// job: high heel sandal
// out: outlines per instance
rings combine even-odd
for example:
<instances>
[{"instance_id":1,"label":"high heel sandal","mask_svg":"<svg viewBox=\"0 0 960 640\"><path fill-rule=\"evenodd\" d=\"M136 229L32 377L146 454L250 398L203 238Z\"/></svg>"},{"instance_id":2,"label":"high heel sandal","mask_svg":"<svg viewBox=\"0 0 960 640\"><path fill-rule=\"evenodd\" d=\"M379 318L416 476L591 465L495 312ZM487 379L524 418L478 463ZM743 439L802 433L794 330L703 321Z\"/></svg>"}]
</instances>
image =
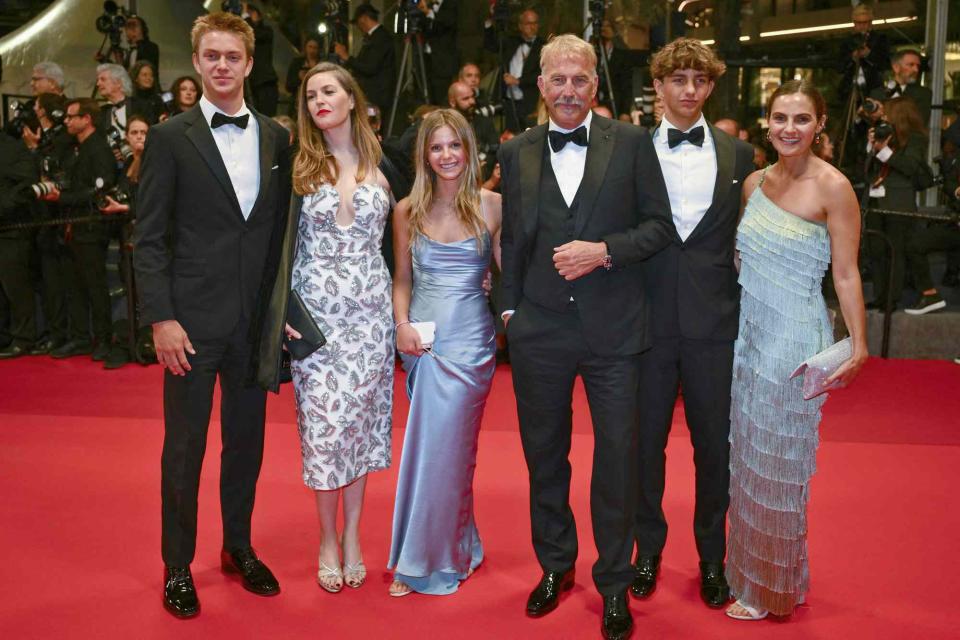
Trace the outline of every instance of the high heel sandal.
<instances>
[{"instance_id":1,"label":"high heel sandal","mask_svg":"<svg viewBox=\"0 0 960 640\"><path fill-rule=\"evenodd\" d=\"M363 585L365 581L367 573L366 568L362 560L352 564L345 564L343 574L346 585L355 589Z\"/></svg>"},{"instance_id":2,"label":"high heel sandal","mask_svg":"<svg viewBox=\"0 0 960 640\"><path fill-rule=\"evenodd\" d=\"M739 600L736 601L736 602L728 607L725 612L727 616L737 620L752 621L757 621L766 618L769 612L766 610L753 607ZM734 607L741 607L746 613L746 615L733 612Z\"/></svg>"},{"instance_id":3,"label":"high heel sandal","mask_svg":"<svg viewBox=\"0 0 960 640\"><path fill-rule=\"evenodd\" d=\"M344 582L344 574L340 567L331 568L320 560L317 578L318 585L326 591L330 593L337 593L342 590ZM328 582L331 577L337 580L336 586L331 586Z\"/></svg>"},{"instance_id":4,"label":"high heel sandal","mask_svg":"<svg viewBox=\"0 0 960 640\"><path fill-rule=\"evenodd\" d=\"M409 595L414 592L410 586L400 580L394 579L389 589L389 595L392 597L403 597Z\"/></svg>"}]
</instances>

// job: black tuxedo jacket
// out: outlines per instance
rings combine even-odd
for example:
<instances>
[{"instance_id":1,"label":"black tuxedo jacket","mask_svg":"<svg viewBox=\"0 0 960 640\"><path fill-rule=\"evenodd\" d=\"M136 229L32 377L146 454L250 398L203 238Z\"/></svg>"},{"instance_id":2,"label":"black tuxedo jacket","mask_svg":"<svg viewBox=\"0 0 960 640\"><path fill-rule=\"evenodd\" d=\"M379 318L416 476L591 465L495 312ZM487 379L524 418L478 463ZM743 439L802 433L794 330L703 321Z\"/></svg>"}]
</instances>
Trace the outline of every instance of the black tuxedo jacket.
<instances>
[{"instance_id":1,"label":"black tuxedo jacket","mask_svg":"<svg viewBox=\"0 0 960 640\"><path fill-rule=\"evenodd\" d=\"M932 90L917 83L907 85L906 89L898 96L911 99L916 105L920 114L921 118L925 125L929 123L932 101ZM880 101L884 101L890 98L890 89L885 85L875 89L870 93L870 97Z\"/></svg>"},{"instance_id":2,"label":"black tuxedo jacket","mask_svg":"<svg viewBox=\"0 0 960 640\"><path fill-rule=\"evenodd\" d=\"M669 243L673 233L668 199L659 163L649 134L643 128L593 115L585 168L578 194L579 202L574 233L576 239L593 242L605 241L615 266L609 271L599 268L573 282L573 294L588 346L597 355L627 355L641 352L651 344L647 326L647 302L641 272L641 262L662 249ZM547 124L529 129L503 145L499 154L503 214L502 239L501 311L516 309L523 297L530 258L538 228L538 209L542 167L549 159L546 155Z\"/></svg>"},{"instance_id":3,"label":"black tuxedo jacket","mask_svg":"<svg viewBox=\"0 0 960 640\"><path fill-rule=\"evenodd\" d=\"M148 130L139 187L134 262L141 304L141 324L146 325L170 319L178 320L191 338L214 339L228 336L242 316L252 322L272 240L278 242L281 212L285 210L290 191L287 131L271 120L251 110L259 126L259 151L260 181L258 197L248 219L244 219L228 173L201 109L196 107Z\"/></svg>"},{"instance_id":4,"label":"black tuxedo jacket","mask_svg":"<svg viewBox=\"0 0 960 640\"><path fill-rule=\"evenodd\" d=\"M384 115L392 103L395 74L396 76L394 38L385 25L381 25L366 38L358 54L346 62L346 67L354 74L368 101L379 107Z\"/></svg>"},{"instance_id":5,"label":"black tuxedo jacket","mask_svg":"<svg viewBox=\"0 0 960 640\"><path fill-rule=\"evenodd\" d=\"M457 44L458 4L457 0L444 0L439 9L432 20L427 20L424 32L424 36L431 49L429 74L433 76L445 78L451 82L457 75L459 68L459 54ZM443 105L446 101L446 94L438 98Z\"/></svg>"},{"instance_id":6,"label":"black tuxedo jacket","mask_svg":"<svg viewBox=\"0 0 960 640\"><path fill-rule=\"evenodd\" d=\"M535 108L540 94L537 84L537 78L540 73L540 53L545 41L537 35L531 46L530 51L523 64L519 87L523 93L522 104L530 106L529 112L517 114L522 122ZM502 68L500 73L508 73L511 60L523 41L517 34L503 37L503 46L502 57L499 62ZM484 46L487 51L500 55L496 34L496 30L492 27L484 29ZM498 82L502 82L502 78L498 78Z\"/></svg>"},{"instance_id":7,"label":"black tuxedo jacket","mask_svg":"<svg viewBox=\"0 0 960 640\"><path fill-rule=\"evenodd\" d=\"M752 146L708 125L714 141L717 158L717 176L713 193L713 202L686 241L682 241L671 218L670 227L671 241L667 247L644 263L643 276L651 307L651 325L654 338L679 337L695 339L734 340L738 332L739 304L739 288L734 262L735 238L740 212L743 182L754 169Z\"/></svg>"},{"instance_id":8,"label":"black tuxedo jacket","mask_svg":"<svg viewBox=\"0 0 960 640\"><path fill-rule=\"evenodd\" d=\"M159 79L159 48L157 44L149 40L141 40L135 47L137 53L136 62L147 60L153 64L155 73ZM131 58L129 51L126 56L126 63L124 66L130 69L131 67L129 60Z\"/></svg>"}]
</instances>

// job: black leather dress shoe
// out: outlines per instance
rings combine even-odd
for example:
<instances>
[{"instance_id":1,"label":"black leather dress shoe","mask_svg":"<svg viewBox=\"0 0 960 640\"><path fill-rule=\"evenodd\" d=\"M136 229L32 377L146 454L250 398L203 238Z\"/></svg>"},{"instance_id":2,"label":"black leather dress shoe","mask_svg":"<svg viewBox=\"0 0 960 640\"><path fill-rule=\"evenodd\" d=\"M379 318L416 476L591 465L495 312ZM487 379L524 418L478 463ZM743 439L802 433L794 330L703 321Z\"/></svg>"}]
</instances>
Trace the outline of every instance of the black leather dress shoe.
<instances>
[{"instance_id":1,"label":"black leather dress shoe","mask_svg":"<svg viewBox=\"0 0 960 640\"><path fill-rule=\"evenodd\" d=\"M62 342L61 340L48 339L37 343L34 346L30 351L30 355L46 355L61 346Z\"/></svg>"},{"instance_id":2,"label":"black leather dress shoe","mask_svg":"<svg viewBox=\"0 0 960 640\"><path fill-rule=\"evenodd\" d=\"M707 562L700 562L701 582L700 595L704 602L711 608L719 608L725 606L730 599L730 589L725 577L724 572L723 563Z\"/></svg>"},{"instance_id":3,"label":"black leather dress shoe","mask_svg":"<svg viewBox=\"0 0 960 640\"><path fill-rule=\"evenodd\" d=\"M109 342L104 342L102 341L93 349L91 357L93 361L104 361L107 357L109 355L111 346L110 346Z\"/></svg>"},{"instance_id":4,"label":"black leather dress shoe","mask_svg":"<svg viewBox=\"0 0 960 640\"><path fill-rule=\"evenodd\" d=\"M30 350L29 348L17 345L10 345L0 350L0 359L11 359L23 356L29 354Z\"/></svg>"},{"instance_id":5,"label":"black leather dress shoe","mask_svg":"<svg viewBox=\"0 0 960 640\"><path fill-rule=\"evenodd\" d=\"M571 568L566 571L546 571L535 589L531 592L526 605L526 614L531 617L540 617L552 611L558 606L561 593L569 590L573 587L575 580L575 569Z\"/></svg>"},{"instance_id":6,"label":"black leather dress shoe","mask_svg":"<svg viewBox=\"0 0 960 640\"><path fill-rule=\"evenodd\" d=\"M280 593L280 587L277 580L264 563L257 558L256 554L252 548L229 552L223 551L221 555L221 565L224 572L240 574L244 588L253 593L264 596L272 596Z\"/></svg>"},{"instance_id":7,"label":"black leather dress shoe","mask_svg":"<svg viewBox=\"0 0 960 640\"><path fill-rule=\"evenodd\" d=\"M626 592L610 596L603 596L603 610L601 631L603 637L607 640L625 640L631 636L633 629L633 620L629 610Z\"/></svg>"},{"instance_id":8,"label":"black leather dress shoe","mask_svg":"<svg viewBox=\"0 0 960 640\"><path fill-rule=\"evenodd\" d=\"M50 355L54 358L64 358L83 355L88 355L92 353L92 346L90 342L72 341L68 341L59 347L51 351Z\"/></svg>"},{"instance_id":9,"label":"black leather dress shoe","mask_svg":"<svg viewBox=\"0 0 960 640\"><path fill-rule=\"evenodd\" d=\"M634 566L635 572L635 576L629 590L632 596L640 599L644 599L650 596L655 591L661 560L661 555L649 556L644 556L638 555Z\"/></svg>"},{"instance_id":10,"label":"black leather dress shoe","mask_svg":"<svg viewBox=\"0 0 960 640\"><path fill-rule=\"evenodd\" d=\"M174 616L180 618L189 618L197 615L200 610L200 605L189 567L176 567L166 566L165 570L164 607Z\"/></svg>"}]
</instances>

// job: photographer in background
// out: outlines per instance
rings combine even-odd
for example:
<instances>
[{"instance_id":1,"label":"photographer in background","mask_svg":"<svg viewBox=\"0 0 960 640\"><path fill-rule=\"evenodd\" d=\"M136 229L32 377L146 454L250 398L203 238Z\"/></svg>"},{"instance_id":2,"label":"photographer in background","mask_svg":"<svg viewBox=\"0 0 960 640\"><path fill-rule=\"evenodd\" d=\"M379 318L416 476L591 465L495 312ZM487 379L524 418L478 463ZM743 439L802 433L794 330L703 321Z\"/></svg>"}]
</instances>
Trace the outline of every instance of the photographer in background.
<instances>
[{"instance_id":1,"label":"photographer in background","mask_svg":"<svg viewBox=\"0 0 960 640\"><path fill-rule=\"evenodd\" d=\"M869 97L879 100L886 100L896 97L904 97L912 99L918 108L920 116L924 123L929 123L932 99L932 90L919 84L922 61L921 54L917 50L907 49L894 54L891 60L892 77L886 84L872 91Z\"/></svg>"},{"instance_id":2,"label":"photographer in background","mask_svg":"<svg viewBox=\"0 0 960 640\"><path fill-rule=\"evenodd\" d=\"M506 129L518 134L524 131L530 123L531 116L536 111L540 92L537 86L537 78L540 73L540 52L544 43L538 34L539 28L539 16L532 8L522 12L518 18L518 35L503 36L501 66L504 89L503 98ZM487 19L484 26L484 48L493 53L500 53L497 30L491 17ZM491 4L491 16L494 8Z\"/></svg>"},{"instance_id":3,"label":"photographer in background","mask_svg":"<svg viewBox=\"0 0 960 640\"><path fill-rule=\"evenodd\" d=\"M146 117L134 114L127 123L126 140L132 153L119 175L114 189L99 195L96 204L102 214L129 214L129 218L121 230L121 251L125 251L132 241L141 163L147 133L150 125ZM122 336L115 335L109 352L104 360L104 369L119 368L133 360L133 355L129 351L129 342ZM122 279L125 283L133 276L125 271L130 268L130 262L121 253L120 270ZM152 345L152 330L145 328L145 333L139 337L138 343ZM132 295L132 291L127 290L126 295Z\"/></svg>"},{"instance_id":4,"label":"photographer in background","mask_svg":"<svg viewBox=\"0 0 960 640\"><path fill-rule=\"evenodd\" d=\"M341 64L351 72L360 85L368 102L382 109L390 108L392 101L396 71L394 38L391 33L379 23L379 11L369 3L362 3L356 7L351 22L363 32L363 43L357 55L350 58L346 45L338 42L334 46L336 54L341 59Z\"/></svg>"},{"instance_id":5,"label":"photographer in background","mask_svg":"<svg viewBox=\"0 0 960 640\"><path fill-rule=\"evenodd\" d=\"M42 304L45 322L46 335L30 350L30 355L44 355L66 342L68 335L67 302L66 286L60 269L66 255L61 240L61 230L53 225L34 230L34 239L40 270ZM36 98L34 109L40 125L36 131L24 131L24 142L31 152L35 166L42 180L55 181L61 177L59 163L74 143L66 128L65 119L67 100L62 95L51 93L40 93ZM59 216L59 207L55 204L36 200L29 205L34 220L45 220Z\"/></svg>"},{"instance_id":6,"label":"photographer in background","mask_svg":"<svg viewBox=\"0 0 960 640\"><path fill-rule=\"evenodd\" d=\"M853 33L842 43L839 58L840 66L839 70L843 76L840 87L840 97L845 101L849 96L852 87L855 83L863 96L869 95L875 90L883 86L882 74L889 68L890 47L886 35L872 30L873 10L868 4L858 4L852 11Z\"/></svg>"},{"instance_id":7,"label":"photographer in background","mask_svg":"<svg viewBox=\"0 0 960 640\"><path fill-rule=\"evenodd\" d=\"M106 254L108 234L105 224L94 222L73 223L61 228L63 244L66 248L67 259L63 265L62 276L67 284L69 324L69 340L50 353L55 359L93 353L93 360L103 360L109 354L111 333L111 310L106 277ZM65 176L62 185L49 183L48 192L42 198L47 201L60 203L62 215L73 217L99 215L95 202L98 178L102 181L102 188L111 188L115 183L115 159L96 125L101 119L99 105L91 98L79 98L67 101L65 122L67 130L76 140L76 145L65 153L60 162ZM97 346L90 344L92 316L92 332Z\"/></svg>"},{"instance_id":8,"label":"photographer in background","mask_svg":"<svg viewBox=\"0 0 960 640\"><path fill-rule=\"evenodd\" d=\"M33 66L30 82L33 97L43 93L63 94L64 80L64 74L61 67L54 62L44 61ZM21 138L32 143L37 143L36 132L39 124L34 116L34 99L21 103L14 116L6 125L5 132L12 137Z\"/></svg>"},{"instance_id":9,"label":"photographer in background","mask_svg":"<svg viewBox=\"0 0 960 640\"><path fill-rule=\"evenodd\" d=\"M899 97L889 100L884 105L885 120L878 121L868 132L869 151L873 154L867 173L870 191L869 208L911 212L917 212L916 195L922 188L923 179L933 174L926 163L927 131L915 103L911 99ZM894 272L890 281L890 265L887 247L883 239L873 235L868 236L866 243L872 266L874 300L866 305L867 309L885 310L888 291L896 308L904 286L905 272L907 258L906 247L917 225L914 218L870 212L866 217L866 227L882 232L892 242L894 258Z\"/></svg>"},{"instance_id":10,"label":"photographer in background","mask_svg":"<svg viewBox=\"0 0 960 640\"><path fill-rule=\"evenodd\" d=\"M136 64L142 61L151 62L157 75L159 74L159 46L149 39L149 30L144 18L131 13L127 18L124 28L125 35L129 48L124 57L124 66L132 71Z\"/></svg>"},{"instance_id":11,"label":"photographer in background","mask_svg":"<svg viewBox=\"0 0 960 640\"><path fill-rule=\"evenodd\" d=\"M248 78L251 97L255 109L262 114L272 118L276 113L279 96L278 83L278 77L273 66L273 52L274 32L273 28L265 23L262 13L256 5L243 2L241 15L254 31L255 46L252 69Z\"/></svg>"},{"instance_id":12,"label":"photographer in background","mask_svg":"<svg viewBox=\"0 0 960 640\"><path fill-rule=\"evenodd\" d=\"M28 354L33 347L37 337L34 294L29 266L32 249L33 232L29 230L0 230L0 289L8 300L10 321L9 331L12 341L0 351L0 359L9 359ZM4 133L0 133L0 226L17 221L29 210L29 201L26 197L31 185L39 175L29 153L22 143Z\"/></svg>"}]
</instances>

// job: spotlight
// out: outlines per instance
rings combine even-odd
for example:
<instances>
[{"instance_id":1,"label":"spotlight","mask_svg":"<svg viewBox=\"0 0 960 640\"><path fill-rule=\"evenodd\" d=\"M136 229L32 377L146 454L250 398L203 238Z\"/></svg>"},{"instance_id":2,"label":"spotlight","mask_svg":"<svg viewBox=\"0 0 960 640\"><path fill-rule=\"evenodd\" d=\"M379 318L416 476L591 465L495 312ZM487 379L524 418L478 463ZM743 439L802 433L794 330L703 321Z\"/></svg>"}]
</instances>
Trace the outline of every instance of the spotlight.
<instances>
[{"instance_id":1,"label":"spotlight","mask_svg":"<svg viewBox=\"0 0 960 640\"><path fill-rule=\"evenodd\" d=\"M328 31L328 25L324 22L320 22L318 25L317 30L319 34L323 35L327 33Z\"/></svg>"}]
</instances>

